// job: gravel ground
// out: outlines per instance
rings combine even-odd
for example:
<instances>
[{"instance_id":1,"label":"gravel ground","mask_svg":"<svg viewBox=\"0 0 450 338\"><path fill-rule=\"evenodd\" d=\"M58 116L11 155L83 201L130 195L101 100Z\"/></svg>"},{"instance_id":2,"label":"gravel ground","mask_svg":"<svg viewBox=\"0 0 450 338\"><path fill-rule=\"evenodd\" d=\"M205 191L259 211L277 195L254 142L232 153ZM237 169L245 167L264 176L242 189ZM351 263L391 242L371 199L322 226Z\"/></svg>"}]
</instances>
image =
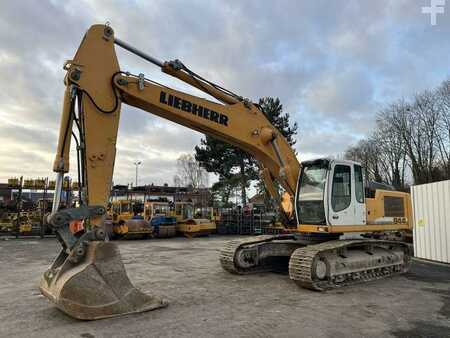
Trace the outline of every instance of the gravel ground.
<instances>
[{"instance_id":1,"label":"gravel ground","mask_svg":"<svg viewBox=\"0 0 450 338\"><path fill-rule=\"evenodd\" d=\"M40 277L57 253L58 245L55 239L22 239L0 240L0 337L216 337L379 337L383 336L404 337L418 336L435 337L450 337L450 266L415 261L410 272L405 275L361 285L320 293L298 288L287 275L271 273L242 276L235 276L223 271L218 262L219 249L230 236L214 237L191 239L179 238L154 240L122 241L118 243L130 278L139 289L162 296L170 302L169 307L145 313L91 322L77 321L60 312L40 294L37 287Z\"/></svg>"}]
</instances>

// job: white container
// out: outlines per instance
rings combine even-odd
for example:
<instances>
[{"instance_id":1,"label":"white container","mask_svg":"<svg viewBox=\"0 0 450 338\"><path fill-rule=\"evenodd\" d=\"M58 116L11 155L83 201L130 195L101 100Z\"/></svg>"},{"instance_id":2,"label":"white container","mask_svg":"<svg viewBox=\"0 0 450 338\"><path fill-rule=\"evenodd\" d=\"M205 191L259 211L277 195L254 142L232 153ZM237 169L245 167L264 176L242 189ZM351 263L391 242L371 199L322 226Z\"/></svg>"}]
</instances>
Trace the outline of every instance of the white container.
<instances>
[{"instance_id":1,"label":"white container","mask_svg":"<svg viewBox=\"0 0 450 338\"><path fill-rule=\"evenodd\" d=\"M450 263L450 180L414 186L411 191L413 214L413 221L414 249L416 257L446 263Z\"/></svg>"}]
</instances>

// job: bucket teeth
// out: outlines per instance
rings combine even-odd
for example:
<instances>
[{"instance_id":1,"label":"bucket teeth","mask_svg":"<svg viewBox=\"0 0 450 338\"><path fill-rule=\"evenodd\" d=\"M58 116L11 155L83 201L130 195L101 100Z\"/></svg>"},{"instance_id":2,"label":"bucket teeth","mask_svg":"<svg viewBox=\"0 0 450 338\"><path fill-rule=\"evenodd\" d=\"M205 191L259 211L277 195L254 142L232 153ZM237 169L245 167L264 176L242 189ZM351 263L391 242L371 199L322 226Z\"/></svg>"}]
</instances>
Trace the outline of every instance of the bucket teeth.
<instances>
[{"instance_id":1,"label":"bucket teeth","mask_svg":"<svg viewBox=\"0 0 450 338\"><path fill-rule=\"evenodd\" d=\"M87 244L86 256L78 263L74 265L62 252L41 279L40 287L41 293L55 303L60 310L75 318L85 320L92 320L148 311L167 306L166 302L157 297L143 293L132 285L126 273L117 245L113 243L93 241Z\"/></svg>"}]
</instances>

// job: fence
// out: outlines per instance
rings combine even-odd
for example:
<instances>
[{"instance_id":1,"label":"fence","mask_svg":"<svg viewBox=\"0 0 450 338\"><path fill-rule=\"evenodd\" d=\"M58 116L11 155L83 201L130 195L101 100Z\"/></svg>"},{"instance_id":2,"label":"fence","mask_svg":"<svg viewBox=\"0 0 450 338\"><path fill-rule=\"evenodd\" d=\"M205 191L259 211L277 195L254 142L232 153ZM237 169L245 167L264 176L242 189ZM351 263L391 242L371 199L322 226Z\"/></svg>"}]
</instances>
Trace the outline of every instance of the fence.
<instances>
[{"instance_id":1,"label":"fence","mask_svg":"<svg viewBox=\"0 0 450 338\"><path fill-rule=\"evenodd\" d=\"M267 229L273 228L275 213L262 212L258 210L226 209L220 209L220 219L217 225L217 233L222 234L256 235L269 233Z\"/></svg>"}]
</instances>

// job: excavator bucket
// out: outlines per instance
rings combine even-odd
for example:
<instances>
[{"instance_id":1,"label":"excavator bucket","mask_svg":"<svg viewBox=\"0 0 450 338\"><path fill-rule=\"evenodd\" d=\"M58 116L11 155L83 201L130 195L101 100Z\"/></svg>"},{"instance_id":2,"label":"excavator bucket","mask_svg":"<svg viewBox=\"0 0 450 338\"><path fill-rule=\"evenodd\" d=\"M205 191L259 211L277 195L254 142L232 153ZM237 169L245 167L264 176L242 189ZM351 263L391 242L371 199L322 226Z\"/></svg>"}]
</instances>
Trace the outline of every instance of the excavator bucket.
<instances>
[{"instance_id":1,"label":"excavator bucket","mask_svg":"<svg viewBox=\"0 0 450 338\"><path fill-rule=\"evenodd\" d=\"M111 242L93 241L87 244L85 254L80 262L73 263L63 250L53 264L44 274L41 280L40 287L42 294L54 302L59 309L72 317L83 320L93 320L147 311L167 306L166 302L157 297L143 293L133 286L126 273L117 245Z\"/></svg>"}]
</instances>

